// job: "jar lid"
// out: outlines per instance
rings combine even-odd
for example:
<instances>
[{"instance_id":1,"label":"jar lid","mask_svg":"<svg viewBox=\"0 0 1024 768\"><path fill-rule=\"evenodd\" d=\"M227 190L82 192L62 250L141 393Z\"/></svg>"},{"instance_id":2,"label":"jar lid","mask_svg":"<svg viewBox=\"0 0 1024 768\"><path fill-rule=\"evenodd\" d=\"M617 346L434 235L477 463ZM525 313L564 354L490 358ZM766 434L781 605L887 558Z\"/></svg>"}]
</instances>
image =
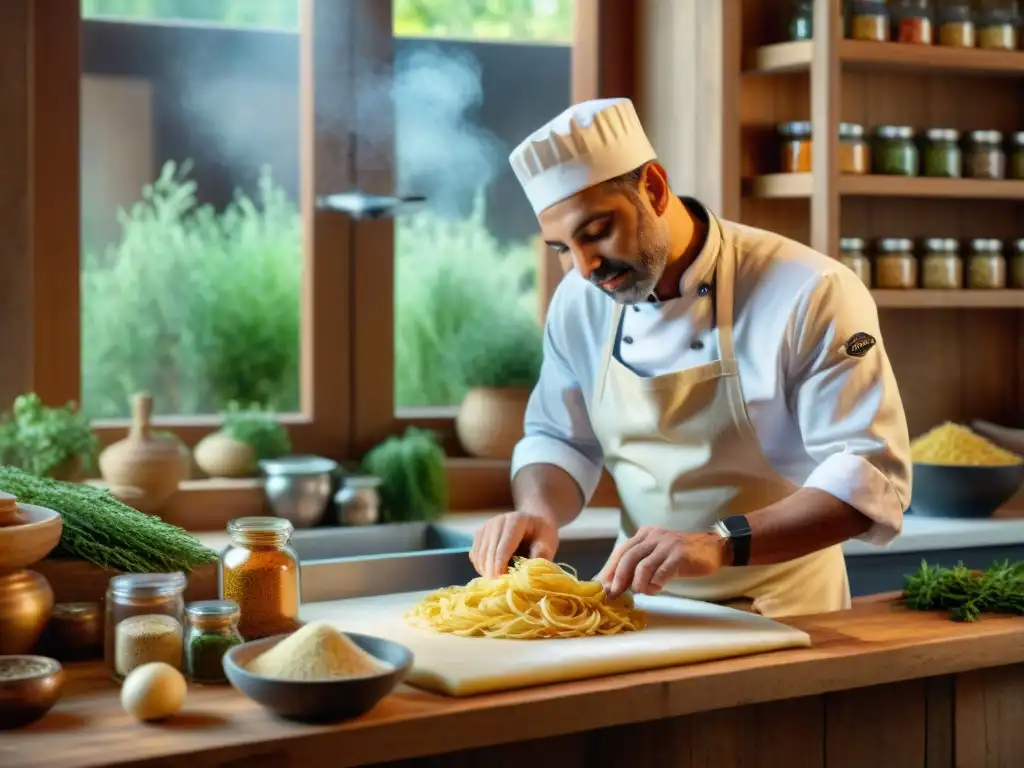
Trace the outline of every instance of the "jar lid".
<instances>
[{"instance_id":1,"label":"jar lid","mask_svg":"<svg viewBox=\"0 0 1024 768\"><path fill-rule=\"evenodd\" d=\"M238 604L231 600L205 600L189 603L186 608L189 618L201 622L236 621L241 613Z\"/></svg>"},{"instance_id":2,"label":"jar lid","mask_svg":"<svg viewBox=\"0 0 1024 768\"><path fill-rule=\"evenodd\" d=\"M379 487L382 481L379 477L371 475L355 475L344 478L343 487L356 488L354 489L374 488Z\"/></svg>"},{"instance_id":3,"label":"jar lid","mask_svg":"<svg viewBox=\"0 0 1024 768\"><path fill-rule=\"evenodd\" d=\"M51 613L51 620L66 621L85 621L92 620L99 617L101 613L100 604L93 602L70 602L66 603L58 603L53 606Z\"/></svg>"},{"instance_id":4,"label":"jar lid","mask_svg":"<svg viewBox=\"0 0 1024 768\"><path fill-rule=\"evenodd\" d=\"M841 251L862 251L865 246L865 242L863 238L855 237L847 237L845 238L841 238L839 243Z\"/></svg>"},{"instance_id":5,"label":"jar lid","mask_svg":"<svg viewBox=\"0 0 1024 768\"><path fill-rule=\"evenodd\" d=\"M876 134L879 138L888 139L911 139L915 136L913 127L904 125L881 125L876 128Z\"/></svg>"},{"instance_id":6,"label":"jar lid","mask_svg":"<svg viewBox=\"0 0 1024 768\"><path fill-rule=\"evenodd\" d=\"M957 240L953 238L934 237L923 240L923 246L926 251L933 253L957 253L959 250L959 244Z\"/></svg>"},{"instance_id":7,"label":"jar lid","mask_svg":"<svg viewBox=\"0 0 1024 768\"><path fill-rule=\"evenodd\" d=\"M988 144L1000 144L1003 139L1003 135L1000 131L992 130L974 130L969 133L970 140L975 143Z\"/></svg>"},{"instance_id":8,"label":"jar lid","mask_svg":"<svg viewBox=\"0 0 1024 768\"><path fill-rule=\"evenodd\" d=\"M812 125L810 121L790 121L778 124L777 131L781 136L789 138L803 138L810 137L812 130Z\"/></svg>"},{"instance_id":9,"label":"jar lid","mask_svg":"<svg viewBox=\"0 0 1024 768\"><path fill-rule=\"evenodd\" d=\"M970 22L972 18L971 6L969 0L963 0L962 2L956 3L950 3L940 6L939 11L940 23L955 22Z\"/></svg>"},{"instance_id":10,"label":"jar lid","mask_svg":"<svg viewBox=\"0 0 1024 768\"><path fill-rule=\"evenodd\" d=\"M174 572L170 573L132 573L119 575L112 578L109 583L109 587L113 594L121 596L155 596L168 595L183 591L186 585L186 578L184 572Z\"/></svg>"},{"instance_id":11,"label":"jar lid","mask_svg":"<svg viewBox=\"0 0 1024 768\"><path fill-rule=\"evenodd\" d=\"M1021 254L1024 254L1024 237L1015 241L1014 246L1015 251Z\"/></svg>"},{"instance_id":12,"label":"jar lid","mask_svg":"<svg viewBox=\"0 0 1024 768\"><path fill-rule=\"evenodd\" d=\"M971 248L976 252L997 253L1002 251L1002 241L995 238L976 238L971 240Z\"/></svg>"},{"instance_id":13,"label":"jar lid","mask_svg":"<svg viewBox=\"0 0 1024 768\"><path fill-rule=\"evenodd\" d=\"M959 140L960 134L958 130L951 128L931 128L926 131L926 139L933 141L948 141L955 142Z\"/></svg>"},{"instance_id":14,"label":"jar lid","mask_svg":"<svg viewBox=\"0 0 1024 768\"><path fill-rule=\"evenodd\" d=\"M883 238L878 241L877 246L878 250L886 252L913 252L913 243L911 239L907 238L898 238Z\"/></svg>"},{"instance_id":15,"label":"jar lid","mask_svg":"<svg viewBox=\"0 0 1024 768\"><path fill-rule=\"evenodd\" d=\"M304 475L328 473L334 472L338 466L336 462L331 459L312 455L293 455L270 459L264 459L259 462L260 470L269 475Z\"/></svg>"},{"instance_id":16,"label":"jar lid","mask_svg":"<svg viewBox=\"0 0 1024 768\"><path fill-rule=\"evenodd\" d=\"M1014 146L1020 147L1024 147L1024 131L1017 131L1011 135L1011 140Z\"/></svg>"},{"instance_id":17,"label":"jar lid","mask_svg":"<svg viewBox=\"0 0 1024 768\"><path fill-rule=\"evenodd\" d=\"M840 138L852 139L853 138L860 138L864 136L865 132L864 126L862 124L854 123L848 123L844 122L839 124L839 134Z\"/></svg>"}]
</instances>

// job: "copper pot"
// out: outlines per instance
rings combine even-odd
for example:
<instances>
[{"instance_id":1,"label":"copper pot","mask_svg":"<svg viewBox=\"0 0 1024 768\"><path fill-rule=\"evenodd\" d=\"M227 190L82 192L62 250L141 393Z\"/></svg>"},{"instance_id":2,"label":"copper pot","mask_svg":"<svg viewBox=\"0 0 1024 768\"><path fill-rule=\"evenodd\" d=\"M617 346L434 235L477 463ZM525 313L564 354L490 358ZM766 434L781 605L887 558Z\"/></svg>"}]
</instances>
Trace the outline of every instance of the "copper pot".
<instances>
[{"instance_id":1,"label":"copper pot","mask_svg":"<svg viewBox=\"0 0 1024 768\"><path fill-rule=\"evenodd\" d=\"M30 570L22 570L0 576L0 655L16 655L29 653L35 646L47 624L54 602L54 594L47 580L39 574Z\"/></svg>"}]
</instances>

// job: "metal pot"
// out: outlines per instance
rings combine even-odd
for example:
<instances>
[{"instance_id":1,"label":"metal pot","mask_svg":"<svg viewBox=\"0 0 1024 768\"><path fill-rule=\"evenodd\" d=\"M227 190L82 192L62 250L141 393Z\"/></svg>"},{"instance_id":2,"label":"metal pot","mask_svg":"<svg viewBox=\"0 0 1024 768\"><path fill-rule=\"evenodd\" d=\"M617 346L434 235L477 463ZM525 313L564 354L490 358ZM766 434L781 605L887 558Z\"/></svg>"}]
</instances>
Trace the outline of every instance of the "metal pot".
<instances>
[{"instance_id":1,"label":"metal pot","mask_svg":"<svg viewBox=\"0 0 1024 768\"><path fill-rule=\"evenodd\" d=\"M321 521L333 491L338 464L331 459L306 455L295 455L260 461L259 467L265 476L265 491L271 507L277 516L290 521L296 529L312 527Z\"/></svg>"}]
</instances>

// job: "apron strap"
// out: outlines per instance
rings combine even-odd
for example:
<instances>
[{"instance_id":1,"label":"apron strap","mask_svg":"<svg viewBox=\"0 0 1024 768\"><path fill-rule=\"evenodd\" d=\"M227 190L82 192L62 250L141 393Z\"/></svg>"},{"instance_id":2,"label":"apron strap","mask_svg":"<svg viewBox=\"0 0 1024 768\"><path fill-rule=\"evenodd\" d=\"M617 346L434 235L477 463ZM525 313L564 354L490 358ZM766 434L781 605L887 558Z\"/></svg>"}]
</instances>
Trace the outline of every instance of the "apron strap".
<instances>
[{"instance_id":1,"label":"apron strap","mask_svg":"<svg viewBox=\"0 0 1024 768\"><path fill-rule=\"evenodd\" d=\"M734 244L726 239L720 223L713 217L714 223L718 230L720 241L718 260L714 277L715 319L718 333L720 360L731 361L735 359L733 336L733 318L736 254Z\"/></svg>"},{"instance_id":2,"label":"apron strap","mask_svg":"<svg viewBox=\"0 0 1024 768\"><path fill-rule=\"evenodd\" d=\"M602 396L611 360L617 346L620 333L621 321L625 307L617 302L613 302L613 310L609 330L602 354L601 366L598 370L597 386L594 391L594 402L598 402Z\"/></svg>"}]
</instances>

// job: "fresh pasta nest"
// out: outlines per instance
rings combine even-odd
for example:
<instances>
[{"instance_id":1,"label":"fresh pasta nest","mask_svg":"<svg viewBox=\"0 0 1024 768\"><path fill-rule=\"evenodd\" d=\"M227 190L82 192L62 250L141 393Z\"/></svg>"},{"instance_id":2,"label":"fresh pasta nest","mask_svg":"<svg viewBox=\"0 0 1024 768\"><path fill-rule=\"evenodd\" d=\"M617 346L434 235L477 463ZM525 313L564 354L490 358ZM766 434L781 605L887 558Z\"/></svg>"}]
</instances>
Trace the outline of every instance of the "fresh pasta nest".
<instances>
[{"instance_id":1,"label":"fresh pasta nest","mask_svg":"<svg viewBox=\"0 0 1024 768\"><path fill-rule=\"evenodd\" d=\"M572 569L544 559L515 558L512 567L506 574L494 579L479 577L462 586L455 586L437 590L422 600L407 613L405 618L411 625L424 629L461 636L518 639L545 639L608 635L643 629L647 624L645 613L634 608L632 598L627 594L609 602L602 584L592 581L580 581Z\"/></svg>"}]
</instances>

